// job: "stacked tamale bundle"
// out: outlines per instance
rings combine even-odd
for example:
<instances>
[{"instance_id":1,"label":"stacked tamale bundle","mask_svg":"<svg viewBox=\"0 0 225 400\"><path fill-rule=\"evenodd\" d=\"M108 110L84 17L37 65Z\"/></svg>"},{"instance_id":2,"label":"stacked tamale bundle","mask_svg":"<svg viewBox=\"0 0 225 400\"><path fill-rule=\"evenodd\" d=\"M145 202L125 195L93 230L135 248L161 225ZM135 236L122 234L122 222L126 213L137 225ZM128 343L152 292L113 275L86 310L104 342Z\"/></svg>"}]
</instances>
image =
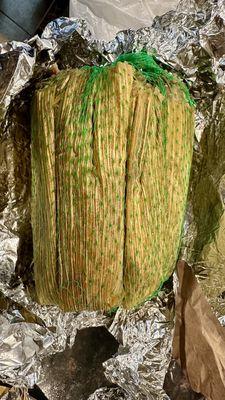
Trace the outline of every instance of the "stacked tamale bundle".
<instances>
[{"instance_id":1,"label":"stacked tamale bundle","mask_svg":"<svg viewBox=\"0 0 225 400\"><path fill-rule=\"evenodd\" d=\"M172 272L178 253L187 193L193 143L193 105L186 88L180 80L158 66L151 56L141 53L124 55L113 64L103 67L89 67L61 72L38 89L35 96L32 113L32 176L33 182L32 205L32 217L34 248L35 279L38 298L41 304L58 304L63 310L102 309L107 310L120 305L128 308L137 305L153 295Z\"/></svg>"}]
</instances>

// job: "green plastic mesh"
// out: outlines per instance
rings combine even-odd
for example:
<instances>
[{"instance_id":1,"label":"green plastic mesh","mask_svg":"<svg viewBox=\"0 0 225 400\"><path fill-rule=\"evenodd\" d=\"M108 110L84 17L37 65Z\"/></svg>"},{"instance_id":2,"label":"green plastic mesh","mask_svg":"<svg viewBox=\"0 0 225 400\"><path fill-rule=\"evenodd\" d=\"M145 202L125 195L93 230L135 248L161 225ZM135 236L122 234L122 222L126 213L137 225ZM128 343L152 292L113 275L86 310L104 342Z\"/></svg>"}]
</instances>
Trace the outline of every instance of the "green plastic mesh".
<instances>
[{"instance_id":1,"label":"green plastic mesh","mask_svg":"<svg viewBox=\"0 0 225 400\"><path fill-rule=\"evenodd\" d=\"M32 114L32 177L33 181L32 218L34 249L35 279L39 301L44 304L58 304L65 310L98 309L110 309L116 306L132 307L154 296L173 270L179 250L192 156L194 120L194 103L185 84L175 75L159 66L152 55L143 52L123 54L112 64L99 67L85 67L76 70L64 71L44 84L36 93Z\"/></svg>"}]
</instances>

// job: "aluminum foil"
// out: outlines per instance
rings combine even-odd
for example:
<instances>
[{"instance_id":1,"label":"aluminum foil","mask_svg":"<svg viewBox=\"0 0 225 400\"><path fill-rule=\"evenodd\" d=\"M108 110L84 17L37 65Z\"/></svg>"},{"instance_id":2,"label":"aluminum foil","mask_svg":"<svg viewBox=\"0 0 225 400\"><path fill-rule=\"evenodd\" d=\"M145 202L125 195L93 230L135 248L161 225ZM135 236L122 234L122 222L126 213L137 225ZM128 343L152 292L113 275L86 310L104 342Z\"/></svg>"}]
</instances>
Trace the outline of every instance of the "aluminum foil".
<instances>
[{"instance_id":1,"label":"aluminum foil","mask_svg":"<svg viewBox=\"0 0 225 400\"><path fill-rule=\"evenodd\" d=\"M0 71L1 75L0 92L0 121L4 115L6 107L10 104L11 98L21 91L32 76L35 63L35 51L32 47L27 44L20 42L13 42L0 44Z\"/></svg>"},{"instance_id":2,"label":"aluminum foil","mask_svg":"<svg viewBox=\"0 0 225 400\"><path fill-rule=\"evenodd\" d=\"M116 357L110 359L104 363L106 377L111 381L121 387L133 399L165 400L169 399L163 389L163 385L165 377L165 372L168 368L170 360L172 330L173 326L173 314L168 314L168 305L162 303L159 297L156 302L146 302L138 311L130 311L118 310L113 323L109 330L117 339L121 344L118 354Z\"/></svg>"},{"instance_id":3,"label":"aluminum foil","mask_svg":"<svg viewBox=\"0 0 225 400\"><path fill-rule=\"evenodd\" d=\"M122 0L112 1L114 0L70 0L70 17L76 16L74 17L84 18L88 23L88 25L94 37L99 40L111 40L119 30L130 28L135 29L142 27L149 26L156 15L160 15L172 9L175 9L178 2L178 0L157 1L153 0L148 0L147 2L144 0L128 0L125 2Z\"/></svg>"},{"instance_id":4,"label":"aluminum foil","mask_svg":"<svg viewBox=\"0 0 225 400\"><path fill-rule=\"evenodd\" d=\"M0 392L1 400L34 400L33 397L29 396L28 392L26 388L15 387L11 388L0 386Z\"/></svg>"},{"instance_id":5,"label":"aluminum foil","mask_svg":"<svg viewBox=\"0 0 225 400\"><path fill-rule=\"evenodd\" d=\"M64 350L66 345L73 346L78 329L100 326L104 326L109 327L111 319L100 312L64 313L56 306L41 306L33 301L26 293L22 284L15 289L5 289L4 284L0 284L0 291L13 301L13 306L10 314L5 311L0 316L0 377L6 382L10 384L19 384L31 387L38 382L40 372L41 360L48 355ZM27 312L31 311L34 317L36 317L37 323L27 323L26 320L17 309L20 304Z\"/></svg>"},{"instance_id":6,"label":"aluminum foil","mask_svg":"<svg viewBox=\"0 0 225 400\"><path fill-rule=\"evenodd\" d=\"M18 311L11 315L4 311L0 318L0 335L1 339L0 344L0 360L1 380L5 381L13 385L15 383L22 386L25 384L29 387L32 387L37 379L38 367L40 368L40 359L45 353L49 352L54 340L54 336L48 329L36 324L25 323Z\"/></svg>"},{"instance_id":7,"label":"aluminum foil","mask_svg":"<svg viewBox=\"0 0 225 400\"><path fill-rule=\"evenodd\" d=\"M56 61L61 68L80 66L86 64L101 64L115 59L121 52L145 49L156 52L159 60L175 70L186 79L196 100L196 136L192 174L183 239L182 254L186 260L193 263L202 286L218 315L225 315L225 280L223 272L225 256L223 252L225 173L225 166L223 152L224 144L224 89L225 53L224 49L225 21L225 4L223 0L182 0L176 10L155 18L151 27L142 28L137 31L129 30L119 32L113 41L107 42L94 40L88 30L86 22L78 19L61 18L48 24L41 37L36 36L27 43L13 42L1 45L0 50L1 81L0 85L1 105L1 118L12 105L12 98L26 87L32 88L32 83L38 77L37 70L46 71ZM40 319L39 326L20 321L18 327L14 327L4 314L2 329L4 334L0 341L14 336L17 328L21 339L17 343L16 347L20 350L15 357L18 362L20 383L32 384L38 380L38 370L42 357L52 352L63 351L68 340L72 345L77 330L85 327L102 325L108 327L121 344L119 354L105 363L107 378L125 390L129 397L142 399L148 392L155 399L166 399L162 389L163 380L168 366L171 335L171 326L166 322L172 318L166 316L160 304L156 302L148 303L136 312L118 311L110 328L110 318L100 313L63 313L56 307L43 307L32 301L22 283L12 284L12 278L15 270L20 263L23 270L23 261L18 262L19 247L21 240L21 220L26 219L29 214L29 180L21 182L22 194L18 197L16 182L18 178L18 165L15 160L14 154L22 154L22 147L20 140L12 141L12 133L16 129L6 127L8 113L2 123L0 149L1 167L0 192L0 226L0 289L4 296L30 311ZM9 346L5 351L5 358L0 369L0 375L12 383L18 383L18 369L12 367L6 375L6 359L14 361L14 347ZM31 342L39 335L40 343L34 354L30 353L29 345L21 338L28 329ZM53 340L49 347L44 348L46 334ZM26 104L22 114L30 114ZM17 98L19 103L23 104L23 99ZM43 323L43 330L38 330ZM17 127L21 125L19 120Z\"/></svg>"},{"instance_id":8,"label":"aluminum foil","mask_svg":"<svg viewBox=\"0 0 225 400\"><path fill-rule=\"evenodd\" d=\"M131 400L131 398L126 395L121 389L115 388L110 388L104 387L106 388L101 388L96 390L91 396L89 396L88 400Z\"/></svg>"}]
</instances>

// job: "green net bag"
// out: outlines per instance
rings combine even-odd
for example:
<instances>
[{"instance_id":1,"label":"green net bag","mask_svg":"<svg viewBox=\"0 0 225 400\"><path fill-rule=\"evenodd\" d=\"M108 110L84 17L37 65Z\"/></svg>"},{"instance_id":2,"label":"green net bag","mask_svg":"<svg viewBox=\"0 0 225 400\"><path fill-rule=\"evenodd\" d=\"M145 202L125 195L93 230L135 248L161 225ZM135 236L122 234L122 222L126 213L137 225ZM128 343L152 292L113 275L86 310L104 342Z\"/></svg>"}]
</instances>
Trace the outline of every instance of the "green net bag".
<instances>
[{"instance_id":1,"label":"green net bag","mask_svg":"<svg viewBox=\"0 0 225 400\"><path fill-rule=\"evenodd\" d=\"M120 56L115 63L102 67L87 67L62 72L48 81L36 91L32 112L32 219L34 250L35 280L38 298L41 304L58 304L63 310L108 310L116 306L133 307L153 296L173 270L178 254L188 187L192 156L194 125L194 107L187 88L176 76L164 70L147 53L131 53Z\"/></svg>"}]
</instances>

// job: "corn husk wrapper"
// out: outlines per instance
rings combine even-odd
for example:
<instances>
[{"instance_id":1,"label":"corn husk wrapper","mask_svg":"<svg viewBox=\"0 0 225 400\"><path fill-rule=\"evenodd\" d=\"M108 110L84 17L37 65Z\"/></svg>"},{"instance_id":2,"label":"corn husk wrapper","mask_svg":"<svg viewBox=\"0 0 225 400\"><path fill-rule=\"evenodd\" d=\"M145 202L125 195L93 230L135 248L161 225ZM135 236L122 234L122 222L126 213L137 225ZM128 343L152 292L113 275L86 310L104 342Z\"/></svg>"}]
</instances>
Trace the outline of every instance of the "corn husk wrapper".
<instances>
[{"instance_id":1,"label":"corn husk wrapper","mask_svg":"<svg viewBox=\"0 0 225 400\"><path fill-rule=\"evenodd\" d=\"M224 0L216 2L209 0L203 2L195 1L181 1L177 10L155 19L152 27L135 31L130 30L119 33L114 40L109 43L93 43L83 21L61 18L50 23L46 28L41 39L35 39L31 45L13 42L10 46L19 52L28 47L32 50L32 46L38 50L36 54L43 49L50 50L52 56L62 44L62 50L58 56L60 68L73 67L88 64L98 64L99 60L93 56L93 48L103 54L110 60L122 52L140 50L144 47L151 51L155 48L159 57L184 74L191 84L194 95L198 103L198 110L196 121L195 164L194 180L198 181L199 171L202 171L201 179L210 172L204 168L208 158L217 175L210 182L210 192L206 186L203 199L208 196L209 201L204 210L204 215L209 213L212 218L202 232L214 232L221 215L216 213L216 222L211 209L217 210L217 205L223 212L223 201L221 196L224 190L224 184L221 178L224 174L221 161L217 164L212 155L216 153L217 145L223 148L223 130L221 130L219 143L217 134L220 121L218 117L223 94L221 90L224 83ZM18 223L29 210L26 202L29 197L30 181L26 179L18 192L19 196L13 197L15 184L23 177L13 171L19 171L24 158L21 154L14 162L13 155L8 158L10 168L4 169L5 175L3 190L7 205L7 225L4 217L1 225L3 236L1 251L1 273L10 277L13 273L16 263L19 271L19 275L25 278L25 283L30 285L32 252L30 243L31 231L24 229L24 237L18 228ZM1 288L5 295L10 297L37 313L44 321L57 327L58 332L57 336L58 340L56 347L61 349L62 342L66 336L71 337L71 320L54 308L50 307L40 307L30 300L22 285L10 287L3 280L1 284ZM223 277L223 263L219 269L214 269L217 263L207 264L202 268L201 250L198 254L199 266L197 272L201 271L201 281L215 310L224 315L224 300L222 295L224 290ZM197 234L197 226L201 230L202 223L197 209L194 215L191 214L192 204L196 202L196 198L192 197L193 191L191 191L187 218L186 222L188 227L185 233L187 259L196 254L193 250L193 241L198 242ZM33 72L32 65L27 75L27 62L21 57L10 81L10 97L21 90L28 81ZM138 391L134 391L134 396L139 396L143 380L142 375L154 383L156 391L160 391L161 383L155 381L155 374L150 366L148 373L140 371ZM29 101L23 96L17 100L15 109L22 111L21 117L29 115ZM16 128L25 128L24 122L16 121L10 117L12 124L6 132L9 142L13 136ZM212 152L204 152L209 134L208 128L214 122L214 135L210 144ZM18 146L23 148L23 140L13 144L17 152ZM114 376L117 375L119 383L121 378L120 369L113 371ZM163 356L167 350L163 346L160 350L162 356L159 367L163 361ZM22 378L27 379L25 369L19 373ZM0 51L9 51L7 43L7 48L1 45ZM18 243L20 238L21 250L17 255ZM92 317L87 316L89 325L93 324ZM217 291L212 290L212 276ZM80 325L83 324L82 312L79 317ZM153 356L151 362L156 366L157 362ZM14 381L17 382L17 369L14 374ZM199 195L199 208L202 201ZM4 162L6 153L2 152ZM136 349L137 359L140 351ZM29 251L29 257L24 249ZM126 323L121 329L126 329ZM196 258L191 260L196 263ZM209 199L215 199L214 203ZM210 240L214 239L212 234ZM82 39L86 37L88 41Z\"/></svg>"},{"instance_id":2,"label":"corn husk wrapper","mask_svg":"<svg viewBox=\"0 0 225 400\"><path fill-rule=\"evenodd\" d=\"M32 125L32 167L33 189L32 213L35 277L38 299L43 304L57 304L65 310L106 309L121 305L127 308L136 306L154 294L171 273L175 264L179 247L191 166L193 142L194 108L189 104L179 83L171 80L163 95L159 87L149 84L128 62L119 62L114 66L96 70L78 69L62 73L37 92L34 103ZM89 89L93 73L100 74ZM141 54L133 57L149 57Z\"/></svg>"}]
</instances>

